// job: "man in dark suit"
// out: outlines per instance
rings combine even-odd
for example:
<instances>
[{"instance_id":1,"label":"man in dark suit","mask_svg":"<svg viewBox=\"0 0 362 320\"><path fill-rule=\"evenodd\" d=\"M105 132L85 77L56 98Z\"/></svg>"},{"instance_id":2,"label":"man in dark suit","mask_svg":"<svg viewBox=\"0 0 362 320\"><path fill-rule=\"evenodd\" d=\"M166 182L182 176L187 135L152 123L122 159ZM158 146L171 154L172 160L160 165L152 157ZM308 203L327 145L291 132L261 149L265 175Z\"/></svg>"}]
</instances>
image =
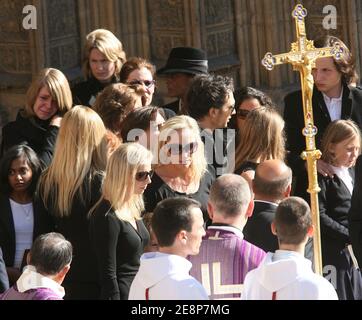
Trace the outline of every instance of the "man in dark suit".
<instances>
[{"instance_id":1,"label":"man in dark suit","mask_svg":"<svg viewBox=\"0 0 362 320\"><path fill-rule=\"evenodd\" d=\"M0 294L9 288L9 282L6 270L6 266L4 260L3 261L2 251L0 247Z\"/></svg>"},{"instance_id":2,"label":"man in dark suit","mask_svg":"<svg viewBox=\"0 0 362 320\"><path fill-rule=\"evenodd\" d=\"M186 99L186 95L191 82L195 75L204 74L208 74L208 62L206 52L200 49L189 47L179 47L171 49L166 65L157 71L157 75L165 77L168 91L168 97L177 98L177 100L163 106L163 108L171 109L177 114L187 114Z\"/></svg>"},{"instance_id":3,"label":"man in dark suit","mask_svg":"<svg viewBox=\"0 0 362 320\"><path fill-rule=\"evenodd\" d=\"M362 156L359 156L356 163L355 170L355 182L352 197L351 203L351 207L348 215L349 231L351 241L354 253L360 267L362 266L362 214L361 210L362 206Z\"/></svg>"},{"instance_id":4,"label":"man in dark suit","mask_svg":"<svg viewBox=\"0 0 362 320\"><path fill-rule=\"evenodd\" d=\"M319 148L321 139L326 128L331 121L350 118L356 122L362 130L362 92L361 88L355 86L358 78L355 68L354 59L345 44L335 37L328 36L315 42L316 47L332 46L337 40L342 46L344 53L339 61L331 57L317 59L316 64L312 71L313 78L315 83L312 97L313 113L314 122L318 130L316 137L316 142L317 148ZM292 168L294 177L302 177L305 173L305 167L304 162L300 157L301 152L305 149L305 137L301 134L304 127L304 120L301 91L297 91L286 96L285 101L284 117L286 129L288 156L288 163ZM333 173L327 164L321 160L318 160L317 166L320 174L333 176ZM306 186L300 186L297 181L297 190Z\"/></svg>"},{"instance_id":5,"label":"man in dark suit","mask_svg":"<svg viewBox=\"0 0 362 320\"><path fill-rule=\"evenodd\" d=\"M258 165L253 182L254 200L254 210L252 215L249 219L244 229L244 235L246 240L261 248L267 252L273 252L278 249L278 242L277 237L271 232L271 224L274 219L277 207L279 202L290 195L292 175L291 169L281 160L266 160Z\"/></svg>"}]
</instances>

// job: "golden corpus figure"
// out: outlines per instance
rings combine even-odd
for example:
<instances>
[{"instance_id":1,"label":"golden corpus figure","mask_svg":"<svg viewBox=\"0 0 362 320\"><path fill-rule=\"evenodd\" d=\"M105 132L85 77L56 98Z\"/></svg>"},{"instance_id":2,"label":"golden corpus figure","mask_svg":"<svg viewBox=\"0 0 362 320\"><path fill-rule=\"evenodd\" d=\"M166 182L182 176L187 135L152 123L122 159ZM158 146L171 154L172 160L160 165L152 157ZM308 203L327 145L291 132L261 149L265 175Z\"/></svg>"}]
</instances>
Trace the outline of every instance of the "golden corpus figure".
<instances>
[{"instance_id":1,"label":"golden corpus figure","mask_svg":"<svg viewBox=\"0 0 362 320\"><path fill-rule=\"evenodd\" d=\"M288 63L293 65L293 70L300 72L301 85L303 101L303 107L305 126L302 132L306 140L306 149L300 156L307 161L308 177L309 185L307 190L310 194L311 200L311 208L314 227L314 264L316 273L323 275L323 270L321 250L319 212L318 195L319 189L317 174L317 160L321 157L321 152L315 148L315 136L318 130L314 124L313 118L312 99L314 80L313 81L312 70L314 68L316 59L323 57L334 57L339 60L344 51L337 42L333 47L315 48L313 41L306 38L305 24L304 20L307 15L307 11L302 5L298 4L292 13L292 16L295 20L297 41L291 44L291 52L277 55L267 52L262 62L267 70L272 70L275 65Z\"/></svg>"}]
</instances>

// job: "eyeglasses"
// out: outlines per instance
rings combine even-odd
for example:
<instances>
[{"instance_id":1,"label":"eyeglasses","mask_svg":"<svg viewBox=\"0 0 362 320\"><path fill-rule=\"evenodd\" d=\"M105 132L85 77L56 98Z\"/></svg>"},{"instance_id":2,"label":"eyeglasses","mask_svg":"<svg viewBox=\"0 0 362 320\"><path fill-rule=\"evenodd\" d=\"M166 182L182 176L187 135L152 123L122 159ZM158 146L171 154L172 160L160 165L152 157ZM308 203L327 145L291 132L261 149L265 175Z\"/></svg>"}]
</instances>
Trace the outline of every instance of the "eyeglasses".
<instances>
[{"instance_id":1,"label":"eyeglasses","mask_svg":"<svg viewBox=\"0 0 362 320\"><path fill-rule=\"evenodd\" d=\"M251 111L244 109L237 109L236 114L238 118L245 119L249 113Z\"/></svg>"},{"instance_id":2,"label":"eyeglasses","mask_svg":"<svg viewBox=\"0 0 362 320\"><path fill-rule=\"evenodd\" d=\"M148 88L152 87L155 83L155 80L133 80L129 82L128 83L128 84L133 85L143 85Z\"/></svg>"},{"instance_id":3,"label":"eyeglasses","mask_svg":"<svg viewBox=\"0 0 362 320\"><path fill-rule=\"evenodd\" d=\"M151 179L153 175L154 171L152 170L150 171L145 171L137 172L135 176L135 179L138 181L143 182L141 181L146 181L148 177Z\"/></svg>"},{"instance_id":4,"label":"eyeglasses","mask_svg":"<svg viewBox=\"0 0 362 320\"><path fill-rule=\"evenodd\" d=\"M198 145L198 143L196 142L192 142L184 145L180 144L169 144L167 145L168 149L168 152L172 154L173 155L179 155L183 153L184 152L188 152L186 153L192 154L197 151Z\"/></svg>"}]
</instances>

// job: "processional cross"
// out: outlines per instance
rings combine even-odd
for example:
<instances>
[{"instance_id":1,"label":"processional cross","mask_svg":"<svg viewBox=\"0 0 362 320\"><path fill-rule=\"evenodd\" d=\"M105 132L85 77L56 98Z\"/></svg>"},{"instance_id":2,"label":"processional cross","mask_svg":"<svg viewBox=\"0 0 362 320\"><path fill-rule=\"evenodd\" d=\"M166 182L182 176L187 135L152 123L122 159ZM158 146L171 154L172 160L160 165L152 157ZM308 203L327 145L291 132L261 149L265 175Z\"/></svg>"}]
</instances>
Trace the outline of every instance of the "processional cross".
<instances>
[{"instance_id":1,"label":"processional cross","mask_svg":"<svg viewBox=\"0 0 362 320\"><path fill-rule=\"evenodd\" d=\"M291 44L291 51L287 53L274 55L268 51L262 61L262 65L268 70L272 70L275 65L288 63L293 65L293 70L300 72L304 116L305 126L301 134L305 135L306 143L306 149L300 156L307 161L308 177L309 185L307 191L310 193L312 217L314 228L314 265L316 273L323 275L323 269L321 251L320 228L319 214L318 193L320 190L318 183L317 172L317 160L320 159L321 152L316 149L315 140L315 136L318 130L314 124L313 117L312 98L314 82L312 74L312 68L314 68L316 59L324 57L333 57L340 59L344 51L340 44L336 42L333 47L315 48L313 40L308 40L306 36L305 25L304 19L307 15L307 11L301 4L297 4L291 16L295 19L297 41Z\"/></svg>"}]
</instances>

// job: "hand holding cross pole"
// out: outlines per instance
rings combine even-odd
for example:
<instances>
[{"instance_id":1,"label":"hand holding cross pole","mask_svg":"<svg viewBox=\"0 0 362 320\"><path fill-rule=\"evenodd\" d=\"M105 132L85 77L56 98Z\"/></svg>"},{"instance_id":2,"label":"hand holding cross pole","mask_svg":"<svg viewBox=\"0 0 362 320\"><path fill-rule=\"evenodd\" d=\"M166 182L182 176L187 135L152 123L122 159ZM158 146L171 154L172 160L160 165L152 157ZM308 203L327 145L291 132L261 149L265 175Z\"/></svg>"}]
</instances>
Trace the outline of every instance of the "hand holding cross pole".
<instances>
[{"instance_id":1,"label":"hand holding cross pole","mask_svg":"<svg viewBox=\"0 0 362 320\"><path fill-rule=\"evenodd\" d=\"M315 48L313 41L306 38L305 23L304 19L307 15L307 11L302 5L298 4L293 11L292 16L295 20L297 41L291 44L291 52L275 55L269 52L265 56L261 63L270 71L276 65L288 63L293 65L293 70L300 72L301 85L303 102L303 109L305 124L305 128L301 131L306 140L306 149L301 155L303 159L307 161L308 177L309 185L307 191L310 192L312 217L314 228L314 264L316 273L323 275L323 269L321 251L320 226L319 217L318 193L320 190L318 183L317 168L317 160L321 157L321 152L316 149L315 140L315 136L317 133L317 128L314 124L313 115L312 99L314 82L312 74L312 69L314 68L316 59L324 57L333 57L337 59L341 58L344 51L339 43L335 43L333 47Z\"/></svg>"}]
</instances>

